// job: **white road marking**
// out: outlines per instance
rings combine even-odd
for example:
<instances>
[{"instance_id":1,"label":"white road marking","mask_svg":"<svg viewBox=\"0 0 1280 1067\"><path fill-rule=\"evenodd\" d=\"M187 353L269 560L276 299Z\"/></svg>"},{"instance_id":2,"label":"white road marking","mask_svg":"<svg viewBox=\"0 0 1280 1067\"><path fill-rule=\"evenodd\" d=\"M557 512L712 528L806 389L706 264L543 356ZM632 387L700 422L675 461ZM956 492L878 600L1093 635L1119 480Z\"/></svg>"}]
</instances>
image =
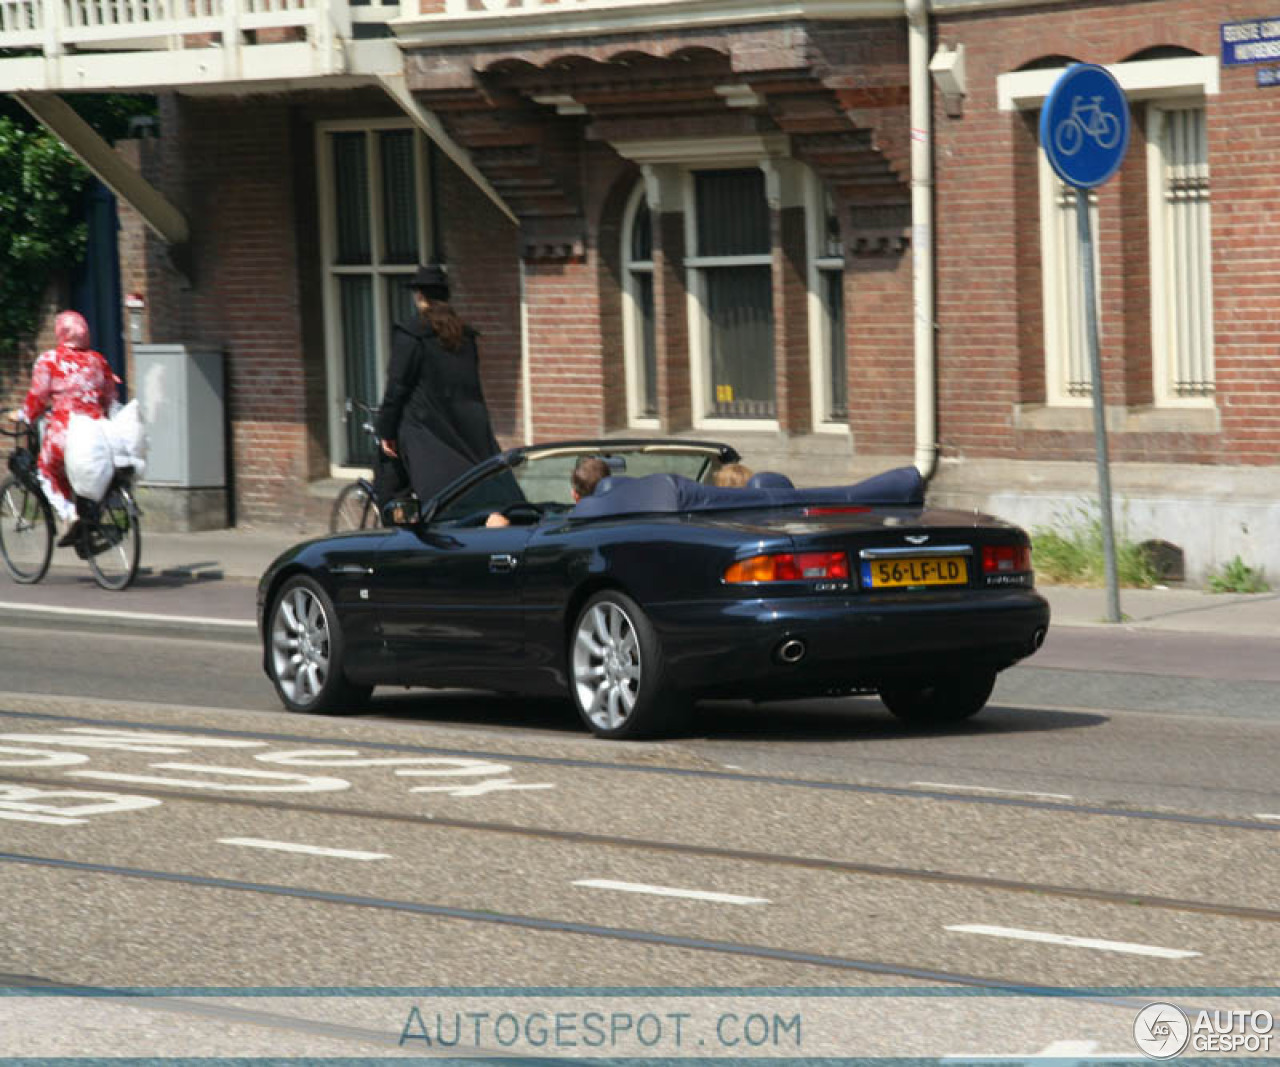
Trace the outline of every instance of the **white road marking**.
<instances>
[{"instance_id":1,"label":"white road marking","mask_svg":"<svg viewBox=\"0 0 1280 1067\"><path fill-rule=\"evenodd\" d=\"M949 931L976 934L1121 953L1172 959L1183 959L1201 956L1199 952L1166 948L1126 942L1121 942L1064 935L1022 929L983 925L952 925L944 928Z\"/></svg>"},{"instance_id":2,"label":"white road marking","mask_svg":"<svg viewBox=\"0 0 1280 1067\"><path fill-rule=\"evenodd\" d=\"M28 812L0 810L0 820L24 821L49 825L76 825L85 823L87 820L46 815Z\"/></svg>"},{"instance_id":3,"label":"white road marking","mask_svg":"<svg viewBox=\"0 0 1280 1067\"><path fill-rule=\"evenodd\" d=\"M1280 814L1257 814L1255 817L1257 818L1271 820L1280 820Z\"/></svg>"},{"instance_id":4,"label":"white road marking","mask_svg":"<svg viewBox=\"0 0 1280 1067\"><path fill-rule=\"evenodd\" d=\"M1098 1042L1089 1040L1061 1040L1052 1042L1045 1048L1028 1056L1024 1055L994 1054L960 1054L942 1057L942 1063L960 1063L987 1062L1028 1064L1037 1062L1041 1058L1092 1060L1117 1060L1126 1061L1132 1058L1129 1053L1108 1054L1097 1052Z\"/></svg>"},{"instance_id":5,"label":"white road marking","mask_svg":"<svg viewBox=\"0 0 1280 1067\"><path fill-rule=\"evenodd\" d=\"M768 904L772 902L767 899L705 891L684 889L601 879L578 880L571 884L576 886L696 900L743 905Z\"/></svg>"},{"instance_id":6,"label":"white road marking","mask_svg":"<svg viewBox=\"0 0 1280 1067\"><path fill-rule=\"evenodd\" d=\"M319 856L365 861L392 858L389 854L352 850L346 850L286 842L249 838L227 838L219 839L219 843L240 846Z\"/></svg>"},{"instance_id":7,"label":"white road marking","mask_svg":"<svg viewBox=\"0 0 1280 1067\"><path fill-rule=\"evenodd\" d=\"M87 770L65 772L68 777L90 778L99 780L228 791L292 792L320 792L350 789L350 782L336 777L310 776L207 765L172 762L149 764L153 769L176 770L257 780L254 784L238 784L187 778L173 778L112 772ZM284 784L265 784L265 780Z\"/></svg>"},{"instance_id":8,"label":"white road marking","mask_svg":"<svg viewBox=\"0 0 1280 1067\"><path fill-rule=\"evenodd\" d=\"M1074 796L1062 794L1025 791L1019 791L970 785L940 783L920 781L910 782L912 786L924 788L946 790L956 790L998 795L1005 795L1015 797L1027 797L1041 799L1049 799L1072 800Z\"/></svg>"},{"instance_id":9,"label":"white road marking","mask_svg":"<svg viewBox=\"0 0 1280 1067\"><path fill-rule=\"evenodd\" d=\"M237 631L256 627L256 622L245 620L235 620L157 613L130 612L114 610L85 609L2 601L0 608L8 612L27 612L33 615L51 615L82 616L114 620L196 624L215 629L225 629L229 631Z\"/></svg>"}]
</instances>

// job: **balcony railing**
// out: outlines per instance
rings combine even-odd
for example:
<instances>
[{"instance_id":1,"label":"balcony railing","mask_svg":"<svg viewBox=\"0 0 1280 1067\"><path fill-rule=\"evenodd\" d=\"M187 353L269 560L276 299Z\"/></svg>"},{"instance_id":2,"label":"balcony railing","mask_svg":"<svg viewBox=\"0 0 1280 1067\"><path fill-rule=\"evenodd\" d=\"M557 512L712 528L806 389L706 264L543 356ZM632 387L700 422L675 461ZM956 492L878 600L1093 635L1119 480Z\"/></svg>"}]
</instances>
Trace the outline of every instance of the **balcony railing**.
<instances>
[{"instance_id":1,"label":"balcony railing","mask_svg":"<svg viewBox=\"0 0 1280 1067\"><path fill-rule=\"evenodd\" d=\"M352 32L355 24L386 23L400 15L400 4L372 0L79 0L0 0L0 52L0 91L91 89L312 76L349 72L348 42L363 35ZM164 62L164 56L180 52L187 58L181 63ZM191 62L194 50L205 50L204 61Z\"/></svg>"}]
</instances>

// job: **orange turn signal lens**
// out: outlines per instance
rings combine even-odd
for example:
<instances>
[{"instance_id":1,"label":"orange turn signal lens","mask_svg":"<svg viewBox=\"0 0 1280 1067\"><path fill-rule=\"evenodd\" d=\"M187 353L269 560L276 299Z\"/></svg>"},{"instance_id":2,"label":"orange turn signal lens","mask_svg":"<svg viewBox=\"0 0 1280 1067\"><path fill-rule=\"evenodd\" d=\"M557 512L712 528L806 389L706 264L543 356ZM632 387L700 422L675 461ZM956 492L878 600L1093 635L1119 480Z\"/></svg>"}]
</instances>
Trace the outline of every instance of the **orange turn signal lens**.
<instances>
[{"instance_id":1,"label":"orange turn signal lens","mask_svg":"<svg viewBox=\"0 0 1280 1067\"><path fill-rule=\"evenodd\" d=\"M724 578L725 583L750 583L836 579L848 579L850 574L847 554L841 552L817 552L813 553L760 555L736 562L725 571Z\"/></svg>"}]
</instances>

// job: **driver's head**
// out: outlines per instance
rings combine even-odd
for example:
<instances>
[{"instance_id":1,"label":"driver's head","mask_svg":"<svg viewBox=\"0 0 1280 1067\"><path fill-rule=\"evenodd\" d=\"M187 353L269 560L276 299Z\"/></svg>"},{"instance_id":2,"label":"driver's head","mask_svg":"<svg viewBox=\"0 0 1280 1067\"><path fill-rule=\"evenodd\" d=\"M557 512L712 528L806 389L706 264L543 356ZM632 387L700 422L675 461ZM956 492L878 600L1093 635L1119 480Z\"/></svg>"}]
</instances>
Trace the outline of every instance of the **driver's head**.
<instances>
[{"instance_id":1,"label":"driver's head","mask_svg":"<svg viewBox=\"0 0 1280 1067\"><path fill-rule=\"evenodd\" d=\"M583 456L578 459L571 475L571 486L575 502L583 498L591 496L602 479L610 474L608 464L599 456Z\"/></svg>"}]
</instances>

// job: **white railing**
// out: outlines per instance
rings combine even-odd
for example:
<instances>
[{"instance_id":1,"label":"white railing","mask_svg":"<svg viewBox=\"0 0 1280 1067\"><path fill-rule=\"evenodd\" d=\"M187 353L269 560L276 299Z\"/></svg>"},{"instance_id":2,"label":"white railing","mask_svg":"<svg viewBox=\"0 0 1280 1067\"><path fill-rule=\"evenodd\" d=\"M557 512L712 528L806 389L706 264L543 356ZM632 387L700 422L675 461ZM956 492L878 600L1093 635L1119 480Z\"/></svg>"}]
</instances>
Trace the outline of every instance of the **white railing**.
<instances>
[{"instance_id":1,"label":"white railing","mask_svg":"<svg viewBox=\"0 0 1280 1067\"><path fill-rule=\"evenodd\" d=\"M246 32L299 29L309 38L349 37L352 22L386 22L400 15L400 4L372 0L352 5L345 0L0 0L0 49L40 49L48 56L64 54L69 47L104 49L127 42L172 38L174 47L182 47L183 39L208 34L220 35L220 40L240 40Z\"/></svg>"},{"instance_id":2,"label":"white railing","mask_svg":"<svg viewBox=\"0 0 1280 1067\"><path fill-rule=\"evenodd\" d=\"M478 4L470 0L446 0L445 13L449 15L473 15L486 13L513 12L552 8L564 9L633 6L637 4L638 0L479 0Z\"/></svg>"}]
</instances>

